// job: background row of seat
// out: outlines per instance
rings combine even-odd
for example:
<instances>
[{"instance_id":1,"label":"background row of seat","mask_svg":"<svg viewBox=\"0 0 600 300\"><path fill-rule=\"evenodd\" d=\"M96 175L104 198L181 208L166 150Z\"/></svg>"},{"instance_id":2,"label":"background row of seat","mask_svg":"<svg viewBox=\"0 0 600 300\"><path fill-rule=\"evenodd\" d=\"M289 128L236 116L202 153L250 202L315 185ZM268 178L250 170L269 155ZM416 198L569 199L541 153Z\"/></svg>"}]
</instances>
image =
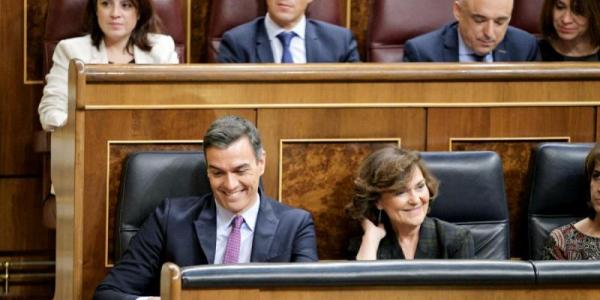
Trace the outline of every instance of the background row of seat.
<instances>
[{"instance_id":1,"label":"background row of seat","mask_svg":"<svg viewBox=\"0 0 600 300\"><path fill-rule=\"evenodd\" d=\"M452 12L452 0L373 0L370 13L367 40L367 56L363 60L374 62L401 62L406 40L438 28L454 19ZM207 32L207 57L202 61L215 62L219 45L223 33L232 28L265 14L266 9L264 0L222 0L211 2ZM86 0L51 0L48 5L44 41L44 75L51 68L53 49L60 40L84 34L84 21ZM181 7L181 0L153 0L157 12L163 22L165 32L174 38L181 63L185 61L186 36ZM538 36L540 32L538 20L543 0L516 0L511 24ZM329 0L314 0L307 13L309 17L344 26L342 19L343 12L339 1Z\"/></svg>"},{"instance_id":2,"label":"background row of seat","mask_svg":"<svg viewBox=\"0 0 600 300\"><path fill-rule=\"evenodd\" d=\"M422 156L428 166L441 183L438 197L432 206L431 216L469 228L475 238L475 256L480 259L510 259L509 218L501 160L495 152L478 151L474 152L421 152ZM139 152L130 155L123 169L115 239L115 260L117 261L144 220L165 197L201 195L210 191L203 154L198 152ZM585 217L585 200L588 189L583 168L585 157L593 144L556 144L541 144L536 151L529 212L530 259L540 259L544 242L552 228ZM316 227L320 226L319 220L315 219ZM328 239L325 235L318 239ZM330 257L327 253L320 256ZM265 191L268 195L274 191Z\"/></svg>"}]
</instances>

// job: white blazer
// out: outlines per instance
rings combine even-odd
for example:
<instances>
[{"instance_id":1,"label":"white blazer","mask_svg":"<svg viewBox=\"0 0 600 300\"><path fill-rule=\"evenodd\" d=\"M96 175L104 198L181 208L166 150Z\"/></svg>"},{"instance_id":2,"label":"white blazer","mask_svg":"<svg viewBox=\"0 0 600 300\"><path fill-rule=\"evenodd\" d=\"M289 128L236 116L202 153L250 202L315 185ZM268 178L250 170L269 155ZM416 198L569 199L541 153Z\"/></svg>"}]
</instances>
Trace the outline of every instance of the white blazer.
<instances>
[{"instance_id":1,"label":"white blazer","mask_svg":"<svg viewBox=\"0 0 600 300\"><path fill-rule=\"evenodd\" d=\"M38 108L38 112L40 116L40 121L44 130L53 132L54 128L64 126L67 120L67 113L68 69L70 60L75 59L79 59L86 63L100 64L104 64L108 63L106 47L102 40L99 49L93 46L90 34L85 36L67 39L60 41L56 47L53 56L53 65L46 77L46 84L44 88L42 98ZM153 48L149 52L143 51L134 45L134 59L136 64L178 64L178 58L173 40L170 36L150 33L148 39Z\"/></svg>"}]
</instances>

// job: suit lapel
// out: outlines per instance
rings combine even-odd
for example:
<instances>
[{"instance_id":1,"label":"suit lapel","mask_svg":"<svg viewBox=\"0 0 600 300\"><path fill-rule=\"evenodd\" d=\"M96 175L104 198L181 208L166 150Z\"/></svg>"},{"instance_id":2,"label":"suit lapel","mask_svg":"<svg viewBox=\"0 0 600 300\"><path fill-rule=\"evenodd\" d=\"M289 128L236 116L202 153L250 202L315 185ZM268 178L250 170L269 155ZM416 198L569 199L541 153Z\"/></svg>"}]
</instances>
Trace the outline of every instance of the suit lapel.
<instances>
[{"instance_id":1,"label":"suit lapel","mask_svg":"<svg viewBox=\"0 0 600 300\"><path fill-rule=\"evenodd\" d=\"M273 55L270 43L263 19L262 21L257 23L256 44L256 49L257 61L255 62L262 63L273 63L274 61Z\"/></svg>"},{"instance_id":2,"label":"suit lapel","mask_svg":"<svg viewBox=\"0 0 600 300\"><path fill-rule=\"evenodd\" d=\"M215 253L216 245L216 208L214 203L214 199L206 199L205 206L202 210L198 218L194 223L195 228L198 241L206 257L208 264L214 264ZM206 197L212 197L212 194L211 194Z\"/></svg>"},{"instance_id":3,"label":"suit lapel","mask_svg":"<svg viewBox=\"0 0 600 300\"><path fill-rule=\"evenodd\" d=\"M101 40L100 43L99 48L96 48L96 47L92 45L91 47L90 60L88 63L95 64L107 64L108 62L107 53L105 44L103 40ZM91 38L90 41L91 43Z\"/></svg>"},{"instance_id":4,"label":"suit lapel","mask_svg":"<svg viewBox=\"0 0 600 300\"><path fill-rule=\"evenodd\" d=\"M443 61L452 62L459 62L458 37L458 30L457 23L453 23L446 28L443 33L444 45L443 57Z\"/></svg>"},{"instance_id":5,"label":"suit lapel","mask_svg":"<svg viewBox=\"0 0 600 300\"><path fill-rule=\"evenodd\" d=\"M261 198L259 211L255 228L251 258L250 262L265 262L269 257L269 252L278 226L279 220L275 214L270 203L266 197L263 197L261 192Z\"/></svg>"},{"instance_id":6,"label":"suit lapel","mask_svg":"<svg viewBox=\"0 0 600 300\"><path fill-rule=\"evenodd\" d=\"M319 48L320 43L318 41L318 36L313 25L310 20L306 19L305 37L306 59L307 63L314 62L318 62L317 54L320 53Z\"/></svg>"},{"instance_id":7,"label":"suit lapel","mask_svg":"<svg viewBox=\"0 0 600 300\"><path fill-rule=\"evenodd\" d=\"M509 54L506 48L506 38L504 38L504 39L496 48L493 52L493 56L494 62L510 61L509 56Z\"/></svg>"},{"instance_id":8,"label":"suit lapel","mask_svg":"<svg viewBox=\"0 0 600 300\"><path fill-rule=\"evenodd\" d=\"M136 46L134 44L134 59L136 64L148 64L152 63L151 57L150 57L149 53L147 53L140 49Z\"/></svg>"}]
</instances>

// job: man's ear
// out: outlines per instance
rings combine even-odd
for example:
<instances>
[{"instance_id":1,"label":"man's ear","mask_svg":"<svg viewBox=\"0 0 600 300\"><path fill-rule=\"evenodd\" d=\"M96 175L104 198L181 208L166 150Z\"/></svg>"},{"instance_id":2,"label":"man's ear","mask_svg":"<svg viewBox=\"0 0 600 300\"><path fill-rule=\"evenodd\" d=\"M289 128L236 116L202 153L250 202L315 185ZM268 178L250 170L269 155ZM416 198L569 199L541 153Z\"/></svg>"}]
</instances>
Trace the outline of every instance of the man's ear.
<instances>
[{"instance_id":1,"label":"man's ear","mask_svg":"<svg viewBox=\"0 0 600 300\"><path fill-rule=\"evenodd\" d=\"M461 9L462 9L460 2L457 0L455 0L453 3L453 7L452 7L454 18L455 16L456 21L460 21L460 20L462 17L462 13Z\"/></svg>"},{"instance_id":2,"label":"man's ear","mask_svg":"<svg viewBox=\"0 0 600 300\"><path fill-rule=\"evenodd\" d=\"M264 174L266 161L266 150L265 152L262 148L261 150L261 154L257 159L257 165L259 169L259 172L261 176Z\"/></svg>"}]
</instances>

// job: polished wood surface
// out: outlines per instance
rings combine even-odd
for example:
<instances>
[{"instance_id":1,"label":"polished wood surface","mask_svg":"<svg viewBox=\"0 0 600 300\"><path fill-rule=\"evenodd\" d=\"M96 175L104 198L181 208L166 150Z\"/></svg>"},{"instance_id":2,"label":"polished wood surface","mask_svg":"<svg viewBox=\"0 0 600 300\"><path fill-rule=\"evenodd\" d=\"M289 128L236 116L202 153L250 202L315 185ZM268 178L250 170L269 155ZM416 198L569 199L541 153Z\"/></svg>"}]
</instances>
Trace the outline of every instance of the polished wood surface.
<instances>
[{"instance_id":1,"label":"polished wood surface","mask_svg":"<svg viewBox=\"0 0 600 300\"><path fill-rule=\"evenodd\" d=\"M482 299L545 300L574 299L579 300L596 299L600 294L596 288L591 286L582 286L563 288L559 287L537 288L518 286L492 286L467 286L463 287L443 286L400 287L396 286L359 286L355 287L334 287L330 288L318 287L279 288L257 289L231 289L183 290L180 299L185 300L237 300L241 299L272 300L278 299L295 300L313 299L318 300L376 299L406 299L427 300L448 299L452 300L475 299Z\"/></svg>"},{"instance_id":2,"label":"polished wood surface","mask_svg":"<svg viewBox=\"0 0 600 300\"><path fill-rule=\"evenodd\" d=\"M600 71L592 64L504 64L487 66L440 64L414 64L303 65L299 66L245 65L127 66L85 65L75 62L71 71L69 125L53 135L52 152L61 154L53 159L53 176L56 180L59 212L58 264L61 271L56 293L61 297L90 298L96 285L106 275L109 242L106 238L108 180L110 155L108 151L111 141L146 142L172 140L199 140L213 119L226 114L237 114L257 123L267 154L267 164L263 182L267 194L276 197L282 185L319 178L308 172L306 178L280 177L280 145L287 140L305 140L307 147L315 147L321 140L344 139L355 140L400 139L403 147L421 150L450 150L450 138L498 138L533 137L546 138L565 137L574 142L592 142L596 136L596 105L600 104ZM323 200L298 198L288 203L306 208L317 216L326 216L327 209L339 209L340 202L330 208ZM323 231L319 239L327 239L338 232ZM322 254L328 258L340 258L336 255Z\"/></svg>"}]
</instances>

